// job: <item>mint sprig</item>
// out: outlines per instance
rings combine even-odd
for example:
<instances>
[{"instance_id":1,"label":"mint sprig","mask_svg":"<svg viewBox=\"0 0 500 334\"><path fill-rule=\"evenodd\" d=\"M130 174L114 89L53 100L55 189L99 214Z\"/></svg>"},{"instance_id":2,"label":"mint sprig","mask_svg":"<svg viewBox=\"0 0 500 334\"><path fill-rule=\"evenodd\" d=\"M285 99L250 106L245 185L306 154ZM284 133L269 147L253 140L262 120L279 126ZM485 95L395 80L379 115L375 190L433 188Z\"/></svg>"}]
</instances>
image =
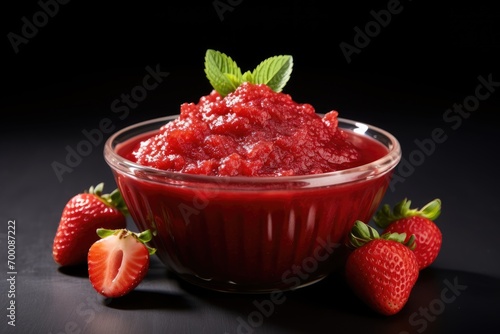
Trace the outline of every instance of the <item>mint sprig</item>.
<instances>
[{"instance_id":1,"label":"mint sprig","mask_svg":"<svg viewBox=\"0 0 500 334\"><path fill-rule=\"evenodd\" d=\"M213 88L223 97L232 92L240 85L244 82L248 82L256 84L264 84L268 86L276 92L281 92L284 87L290 78L293 66L293 58L289 55L280 55L271 57L263 61L252 71L247 71L243 73L237 64L232 58L221 52L212 49L208 49L205 56L205 72L208 79Z\"/></svg>"},{"instance_id":2,"label":"mint sprig","mask_svg":"<svg viewBox=\"0 0 500 334\"><path fill-rule=\"evenodd\" d=\"M252 73L253 79L253 83L260 83L268 85L272 89L277 92L281 92L284 87L289 79L292 71L293 64L293 60L291 56L274 56L263 61L256 67Z\"/></svg>"}]
</instances>

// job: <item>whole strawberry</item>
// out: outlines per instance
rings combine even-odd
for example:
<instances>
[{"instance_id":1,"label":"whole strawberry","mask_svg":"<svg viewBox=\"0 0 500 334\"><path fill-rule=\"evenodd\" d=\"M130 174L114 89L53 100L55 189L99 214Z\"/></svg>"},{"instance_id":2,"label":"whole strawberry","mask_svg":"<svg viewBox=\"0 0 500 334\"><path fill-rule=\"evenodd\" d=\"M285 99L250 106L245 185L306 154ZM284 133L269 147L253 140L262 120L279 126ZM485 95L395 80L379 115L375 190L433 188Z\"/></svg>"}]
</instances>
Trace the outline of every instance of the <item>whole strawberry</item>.
<instances>
[{"instance_id":1,"label":"whole strawberry","mask_svg":"<svg viewBox=\"0 0 500 334\"><path fill-rule=\"evenodd\" d=\"M395 233L380 235L375 229L360 221L356 221L350 235L350 246L355 249L348 256L345 267L345 276L348 284L356 295L370 308L383 315L392 315L398 313L406 304L419 275L418 263L414 253L411 249L414 245L414 237L409 237L409 243L404 244L407 235Z\"/></svg>"},{"instance_id":2,"label":"whole strawberry","mask_svg":"<svg viewBox=\"0 0 500 334\"><path fill-rule=\"evenodd\" d=\"M54 261L61 266L72 266L86 263L88 250L93 243L100 238L96 233L97 228L117 229L126 227L126 217L128 214L128 210L118 189L109 194L103 194L104 183L100 183L95 187L91 186L89 190L76 195L69 200L63 209L59 224L53 242L52 253Z\"/></svg>"},{"instance_id":3,"label":"whole strawberry","mask_svg":"<svg viewBox=\"0 0 500 334\"><path fill-rule=\"evenodd\" d=\"M405 233L408 235L415 235L416 241L416 247L414 251L418 261L420 270L426 268L434 262L440 251L442 244L442 232L435 223L441 212L441 199L435 199L427 204L421 209L415 208L411 208L411 200L406 199L396 204L393 210L386 204L374 215L373 219L377 226L384 229L383 233Z\"/></svg>"},{"instance_id":4,"label":"whole strawberry","mask_svg":"<svg viewBox=\"0 0 500 334\"><path fill-rule=\"evenodd\" d=\"M152 238L152 233L148 230L138 233L132 232L126 229L118 229L114 230L102 229L98 229L97 234L101 239L92 244L88 252L88 267L89 279L92 285L97 292L106 297L113 298L121 297L136 288L146 275L149 268L150 256L157 250L146 245Z\"/></svg>"}]
</instances>

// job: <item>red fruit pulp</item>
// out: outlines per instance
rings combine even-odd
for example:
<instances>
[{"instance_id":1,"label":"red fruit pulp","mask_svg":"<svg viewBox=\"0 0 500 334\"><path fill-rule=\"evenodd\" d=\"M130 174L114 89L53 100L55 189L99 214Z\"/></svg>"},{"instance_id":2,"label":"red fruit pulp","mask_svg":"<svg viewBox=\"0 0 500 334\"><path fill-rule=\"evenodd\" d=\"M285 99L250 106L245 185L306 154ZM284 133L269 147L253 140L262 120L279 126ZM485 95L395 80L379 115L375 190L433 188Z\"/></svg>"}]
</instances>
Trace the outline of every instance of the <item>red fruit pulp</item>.
<instances>
[{"instance_id":1,"label":"red fruit pulp","mask_svg":"<svg viewBox=\"0 0 500 334\"><path fill-rule=\"evenodd\" d=\"M215 129L222 133L245 133L238 142L237 136L218 136L220 146L215 145L216 139L204 146L203 136L207 136L206 130L193 113L194 105L184 105L179 127L172 126L169 136L165 136L168 124L158 131L137 136L117 146L116 151L120 156L138 163L174 171L171 178L160 177L149 180L114 169L116 180L133 218L140 229L150 229L159 233L151 242L162 261L187 280L199 285L218 290L263 292L297 287L319 280L332 271L333 253L351 229L355 220L369 220L382 199L389 182L390 172L373 177L330 187L326 183L319 186L307 186L308 181L281 182L281 176L315 174L366 164L387 154L387 148L367 136L344 130L337 129L336 113L329 116L330 121L323 122L310 106L300 106L287 100L284 94L278 94L274 102L282 109L287 104L292 113L307 109L297 121L283 110L274 116L273 124L268 128L257 121L255 127L248 129L241 123L223 117ZM261 157L271 157L267 142L288 131L288 152L281 145L271 163ZM238 182L232 182L230 178L194 176L196 180L185 178L192 174L243 175ZM264 193L262 186L251 181L274 174L277 183L267 183ZM237 112L247 113L249 118L259 118L260 106ZM228 163L234 151L239 152L239 163ZM211 96L205 107L217 105L217 97ZM259 100L266 116L270 113L269 105ZM171 145L168 155L159 148ZM233 100L232 109L244 108ZM293 123L293 131L285 129L287 123ZM292 141L292 137L302 140L300 144Z\"/></svg>"},{"instance_id":2,"label":"red fruit pulp","mask_svg":"<svg viewBox=\"0 0 500 334\"><path fill-rule=\"evenodd\" d=\"M321 118L310 104L300 104L292 100L289 95L272 91L268 86L244 83L234 92L222 99L216 91L201 98L198 104L186 103L181 106L180 116L175 120L165 125L158 134L146 140L125 157L142 165L165 170L194 174L228 176L284 176L318 174L358 166L372 160L372 155L365 156L345 138L345 134L337 126L337 111L331 111Z\"/></svg>"}]
</instances>

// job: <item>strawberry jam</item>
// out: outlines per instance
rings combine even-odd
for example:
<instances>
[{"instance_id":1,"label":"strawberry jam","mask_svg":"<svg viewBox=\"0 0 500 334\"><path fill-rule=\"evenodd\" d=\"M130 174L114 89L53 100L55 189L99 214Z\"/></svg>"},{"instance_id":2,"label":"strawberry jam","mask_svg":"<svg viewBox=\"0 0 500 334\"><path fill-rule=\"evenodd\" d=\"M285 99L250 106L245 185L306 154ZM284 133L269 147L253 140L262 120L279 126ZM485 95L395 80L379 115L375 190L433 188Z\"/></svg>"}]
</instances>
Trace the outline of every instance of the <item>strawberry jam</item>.
<instances>
[{"instance_id":1,"label":"strawberry jam","mask_svg":"<svg viewBox=\"0 0 500 334\"><path fill-rule=\"evenodd\" d=\"M226 176L281 176L319 174L359 166L377 157L364 155L346 139L346 134L337 127L337 111L332 111L321 118L310 104L300 104L293 101L289 95L272 91L268 86L244 83L223 99L216 91L201 98L198 104L190 103L182 104L179 118L162 127L160 133L146 140L131 154L126 157L142 165L164 170L195 174Z\"/></svg>"},{"instance_id":2,"label":"strawberry jam","mask_svg":"<svg viewBox=\"0 0 500 334\"><path fill-rule=\"evenodd\" d=\"M373 129L364 134L349 129L356 129L356 122L337 118L337 112L333 111L323 116L317 115L311 105L295 103L288 95L274 92L262 85L242 84L237 90L223 98L215 91L201 98L199 103L183 103L179 116L137 124L121 131L110 138L105 146L105 155L133 219L140 230L150 229L155 233L151 243L160 259L172 270L187 281L209 289L237 292L266 292L292 289L316 282L331 273L342 252L337 249L344 241L356 220L369 221L385 194L391 174L401 155L396 139L386 132ZM376 164L369 164L380 158Z\"/></svg>"}]
</instances>

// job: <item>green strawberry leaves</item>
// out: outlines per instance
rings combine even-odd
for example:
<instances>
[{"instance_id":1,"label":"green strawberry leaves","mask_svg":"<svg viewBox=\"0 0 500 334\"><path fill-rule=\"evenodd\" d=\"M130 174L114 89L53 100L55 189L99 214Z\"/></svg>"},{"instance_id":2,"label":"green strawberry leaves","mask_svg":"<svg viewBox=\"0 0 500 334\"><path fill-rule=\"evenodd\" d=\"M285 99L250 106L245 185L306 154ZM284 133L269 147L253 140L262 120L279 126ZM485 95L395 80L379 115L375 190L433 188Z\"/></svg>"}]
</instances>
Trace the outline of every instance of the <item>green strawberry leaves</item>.
<instances>
[{"instance_id":1,"label":"green strawberry leaves","mask_svg":"<svg viewBox=\"0 0 500 334\"><path fill-rule=\"evenodd\" d=\"M438 197L428 203L420 209L411 207L411 200L405 198L394 206L392 209L388 204L383 205L381 209L374 215L373 219L377 226L383 228L387 228L392 223L400 219L415 216L420 216L428 219L432 221L436 220L441 215L441 201Z\"/></svg>"},{"instance_id":2,"label":"green strawberry leaves","mask_svg":"<svg viewBox=\"0 0 500 334\"><path fill-rule=\"evenodd\" d=\"M372 240L376 239L380 239L391 240L403 244L412 250L416 248L415 236L411 235L408 241L405 243L406 237L406 233L385 233L380 235L377 230L362 221L356 220L351 230L349 237L349 246L353 248L358 248L366 244Z\"/></svg>"},{"instance_id":3,"label":"green strawberry leaves","mask_svg":"<svg viewBox=\"0 0 500 334\"><path fill-rule=\"evenodd\" d=\"M156 253L156 249L149 246L147 244L152 238L152 234L149 229L141 232L133 232L129 230L125 229L110 229L98 228L96 231L97 235L102 239L114 235L118 235L119 238L122 238L130 236L133 237L140 242L145 245L148 250L149 254L152 255Z\"/></svg>"},{"instance_id":4,"label":"green strawberry leaves","mask_svg":"<svg viewBox=\"0 0 500 334\"><path fill-rule=\"evenodd\" d=\"M121 211L124 216L128 216L129 214L128 208L118 188L116 188L113 192L109 193L103 194L104 187L104 183L102 182L95 186L92 186L84 192L95 195L101 200L109 206L114 207L120 211Z\"/></svg>"},{"instance_id":5,"label":"green strawberry leaves","mask_svg":"<svg viewBox=\"0 0 500 334\"><path fill-rule=\"evenodd\" d=\"M293 66L293 60L292 56L286 55L273 56L263 61L252 71L247 71L243 73L235 61L230 57L219 51L208 49L205 56L205 73L212 87L223 97L232 92L243 82L248 82L256 84L264 84L268 86L276 92L281 92L290 78Z\"/></svg>"}]
</instances>

